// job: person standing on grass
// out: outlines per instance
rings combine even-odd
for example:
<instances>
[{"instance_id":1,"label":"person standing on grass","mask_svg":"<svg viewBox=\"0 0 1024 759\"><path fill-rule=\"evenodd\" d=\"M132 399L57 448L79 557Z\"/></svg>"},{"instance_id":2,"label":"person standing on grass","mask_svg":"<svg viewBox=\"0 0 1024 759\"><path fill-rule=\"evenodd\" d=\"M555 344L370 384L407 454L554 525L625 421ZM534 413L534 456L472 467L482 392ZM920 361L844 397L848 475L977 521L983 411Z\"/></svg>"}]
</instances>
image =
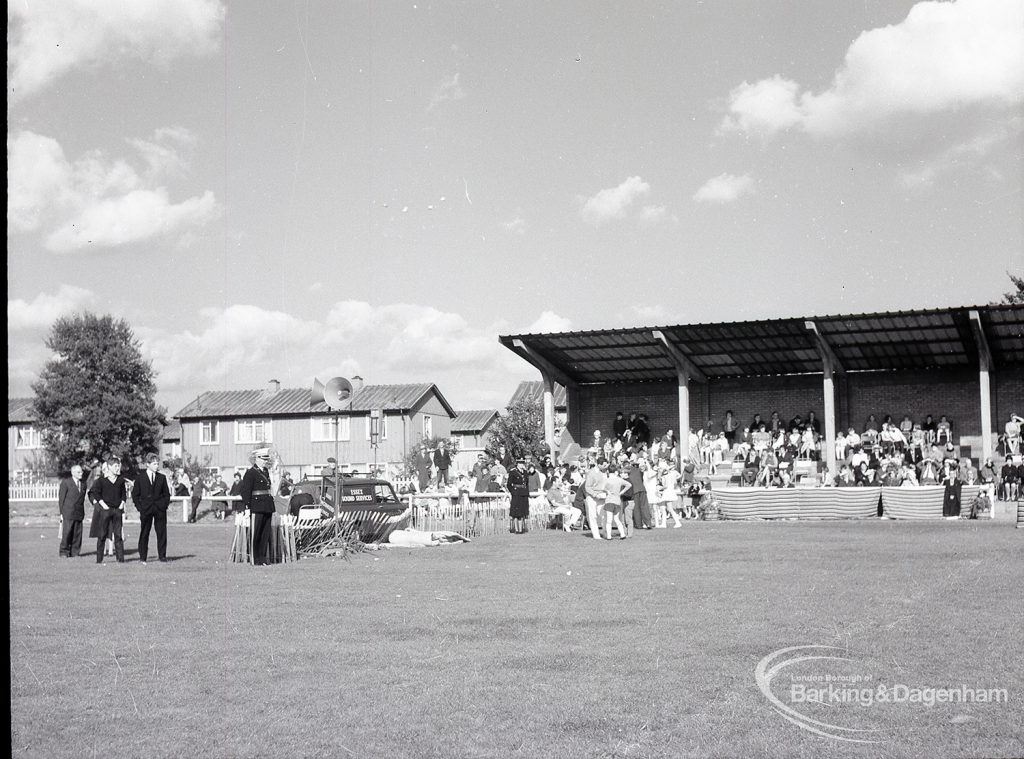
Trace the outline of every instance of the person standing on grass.
<instances>
[{"instance_id":1,"label":"person standing on grass","mask_svg":"<svg viewBox=\"0 0 1024 759\"><path fill-rule=\"evenodd\" d=\"M147 564L150 531L155 526L156 531L158 559L162 562L167 562L167 510L170 503L170 490L165 476L159 472L159 461L156 453L149 453L145 458L146 470L137 476L132 489L132 499L140 515L141 524L138 547L141 564Z\"/></svg>"},{"instance_id":2,"label":"person standing on grass","mask_svg":"<svg viewBox=\"0 0 1024 759\"><path fill-rule=\"evenodd\" d=\"M89 535L97 538L96 563L103 563L105 541L109 537L113 538L115 556L118 563L124 563L123 526L124 505L127 499L127 488L125 480L121 475L121 463L117 458L111 457L105 462L103 476L96 480L89 492L90 501L98 508L98 518L95 519Z\"/></svg>"},{"instance_id":3,"label":"person standing on grass","mask_svg":"<svg viewBox=\"0 0 1024 759\"><path fill-rule=\"evenodd\" d=\"M204 479L201 475L197 475L193 484L191 494L191 510L188 523L197 523L197 511L202 500L205 486Z\"/></svg>"},{"instance_id":4,"label":"person standing on grass","mask_svg":"<svg viewBox=\"0 0 1024 759\"><path fill-rule=\"evenodd\" d=\"M71 468L68 476L60 480L58 499L59 510L61 521L61 538L59 552L60 557L76 557L80 555L83 531L83 523L85 514L84 503L87 493L83 477L83 467L79 464L74 464Z\"/></svg>"},{"instance_id":5,"label":"person standing on grass","mask_svg":"<svg viewBox=\"0 0 1024 759\"><path fill-rule=\"evenodd\" d=\"M433 463L437 471L438 486L449 486L449 471L452 463L450 454L447 449L445 441L441 439L433 455Z\"/></svg>"},{"instance_id":6,"label":"person standing on grass","mask_svg":"<svg viewBox=\"0 0 1024 759\"><path fill-rule=\"evenodd\" d=\"M251 512L253 564L259 566L269 564L269 550L273 516L275 509L269 466L271 459L270 448L261 447L253 450L250 455L251 466L244 474L240 491L242 508Z\"/></svg>"},{"instance_id":7,"label":"person standing on grass","mask_svg":"<svg viewBox=\"0 0 1024 759\"><path fill-rule=\"evenodd\" d=\"M602 459L599 464L596 458L591 460L591 467L588 471L584 482L587 516L593 539L602 540L600 532L600 520L603 515L607 494L607 461Z\"/></svg>"},{"instance_id":8,"label":"person standing on grass","mask_svg":"<svg viewBox=\"0 0 1024 759\"><path fill-rule=\"evenodd\" d=\"M530 491L525 459L520 458L515 462L515 467L508 475L507 488L511 496L510 510L509 512L511 520L510 532L517 534L523 534L527 532L527 521L529 517L529 499Z\"/></svg>"},{"instance_id":9,"label":"person standing on grass","mask_svg":"<svg viewBox=\"0 0 1024 759\"><path fill-rule=\"evenodd\" d=\"M626 539L627 533L621 517L623 510L623 498L630 490L629 481L620 475L617 465L611 464L608 468L608 475L606 481L607 495L605 503L605 535L607 540L612 540L612 528L613 522L619 533L620 539Z\"/></svg>"},{"instance_id":10,"label":"person standing on grass","mask_svg":"<svg viewBox=\"0 0 1024 759\"><path fill-rule=\"evenodd\" d=\"M632 460L628 473L628 478L631 485L631 497L633 505L632 520L632 526L637 529L652 529L651 511L647 494L644 473L647 468L646 460L642 458ZM627 524L627 535L632 535L629 522Z\"/></svg>"}]
</instances>

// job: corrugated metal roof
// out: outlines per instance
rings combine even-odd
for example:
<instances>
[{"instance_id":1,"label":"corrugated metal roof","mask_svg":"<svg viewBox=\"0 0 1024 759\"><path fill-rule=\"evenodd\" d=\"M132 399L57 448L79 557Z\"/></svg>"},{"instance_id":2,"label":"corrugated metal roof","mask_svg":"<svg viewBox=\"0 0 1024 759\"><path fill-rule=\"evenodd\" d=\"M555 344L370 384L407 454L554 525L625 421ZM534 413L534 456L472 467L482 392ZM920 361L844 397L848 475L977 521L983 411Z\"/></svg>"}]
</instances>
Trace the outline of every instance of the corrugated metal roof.
<instances>
[{"instance_id":1,"label":"corrugated metal roof","mask_svg":"<svg viewBox=\"0 0 1024 759\"><path fill-rule=\"evenodd\" d=\"M34 398L9 398L8 424L27 423L35 421L35 415L32 407Z\"/></svg>"},{"instance_id":2,"label":"corrugated metal roof","mask_svg":"<svg viewBox=\"0 0 1024 759\"><path fill-rule=\"evenodd\" d=\"M996 368L1024 365L1024 305L992 305L902 312L789 318L761 321L643 327L577 332L501 336L501 343L529 360L513 343L518 340L574 382L581 384L675 380L676 367L664 346L653 335L660 330L673 346L709 378L822 373L822 363L813 334L805 324L812 321L846 371L881 371L942 368L977 368L978 352L969 312L976 310Z\"/></svg>"},{"instance_id":3,"label":"corrugated metal roof","mask_svg":"<svg viewBox=\"0 0 1024 759\"><path fill-rule=\"evenodd\" d=\"M535 400L539 403L543 403L543 393L544 389L542 381L521 381L509 401L508 405L510 406L522 400ZM555 382L553 396L555 408L564 410L567 405L565 388L561 385Z\"/></svg>"},{"instance_id":4,"label":"corrugated metal roof","mask_svg":"<svg viewBox=\"0 0 1024 759\"><path fill-rule=\"evenodd\" d=\"M484 410L472 410L460 411L456 417L451 421L451 432L454 434L458 433L462 434L482 431L486 429L495 417L496 418L500 413L494 409L486 409Z\"/></svg>"},{"instance_id":5,"label":"corrugated metal roof","mask_svg":"<svg viewBox=\"0 0 1024 759\"><path fill-rule=\"evenodd\" d=\"M162 441L180 441L182 432L180 422L176 421L172 421L162 429Z\"/></svg>"},{"instance_id":6,"label":"corrugated metal roof","mask_svg":"<svg viewBox=\"0 0 1024 759\"><path fill-rule=\"evenodd\" d=\"M179 419L186 419L249 416L273 416L327 414L335 413L323 403L310 407L311 390L307 388L297 389L216 391L204 392L175 415ZM456 413L434 384L367 385L352 394L349 407L353 413L365 413L375 408L395 412L408 410L414 407L429 393L434 392L450 416L454 417Z\"/></svg>"}]
</instances>

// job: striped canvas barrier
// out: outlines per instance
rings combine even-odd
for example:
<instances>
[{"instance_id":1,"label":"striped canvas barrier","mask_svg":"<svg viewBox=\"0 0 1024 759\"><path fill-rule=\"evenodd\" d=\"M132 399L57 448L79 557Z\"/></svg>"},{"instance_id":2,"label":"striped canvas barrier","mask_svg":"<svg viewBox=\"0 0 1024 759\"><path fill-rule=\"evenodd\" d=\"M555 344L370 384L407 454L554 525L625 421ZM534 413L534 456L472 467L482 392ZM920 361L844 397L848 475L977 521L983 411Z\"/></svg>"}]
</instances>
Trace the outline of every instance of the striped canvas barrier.
<instances>
[{"instance_id":1,"label":"striped canvas barrier","mask_svg":"<svg viewBox=\"0 0 1024 759\"><path fill-rule=\"evenodd\" d=\"M773 489L745 487L741 488L725 488L714 491L722 518L732 520L787 519L856 519L876 517L879 495L879 488L791 488Z\"/></svg>"},{"instance_id":2,"label":"striped canvas barrier","mask_svg":"<svg viewBox=\"0 0 1024 759\"><path fill-rule=\"evenodd\" d=\"M1017 500L1017 512L1016 525L1019 529L1024 523L1024 500Z\"/></svg>"},{"instance_id":3,"label":"striped canvas barrier","mask_svg":"<svg viewBox=\"0 0 1024 759\"><path fill-rule=\"evenodd\" d=\"M942 518L944 494L944 486L925 486L913 487L892 487L882 488L883 515L892 519L935 519ZM971 506L979 491L978 485L963 485L961 493L961 513L965 515L969 514Z\"/></svg>"}]
</instances>

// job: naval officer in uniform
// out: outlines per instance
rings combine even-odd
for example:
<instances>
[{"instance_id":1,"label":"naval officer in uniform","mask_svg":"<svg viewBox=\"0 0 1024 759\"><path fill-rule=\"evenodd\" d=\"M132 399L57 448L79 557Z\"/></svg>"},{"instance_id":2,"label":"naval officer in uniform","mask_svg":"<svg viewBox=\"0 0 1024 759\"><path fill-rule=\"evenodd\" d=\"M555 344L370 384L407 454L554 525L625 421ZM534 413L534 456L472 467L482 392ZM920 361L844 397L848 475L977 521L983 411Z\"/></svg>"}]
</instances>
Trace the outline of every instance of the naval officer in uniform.
<instances>
[{"instance_id":1,"label":"naval officer in uniform","mask_svg":"<svg viewBox=\"0 0 1024 759\"><path fill-rule=\"evenodd\" d=\"M250 456L251 467L243 475L240 491L241 503L242 508L251 511L253 559L254 565L265 565L270 563L269 550L272 525L272 517L275 511L269 467L271 459L270 448L262 447L253 450Z\"/></svg>"}]
</instances>

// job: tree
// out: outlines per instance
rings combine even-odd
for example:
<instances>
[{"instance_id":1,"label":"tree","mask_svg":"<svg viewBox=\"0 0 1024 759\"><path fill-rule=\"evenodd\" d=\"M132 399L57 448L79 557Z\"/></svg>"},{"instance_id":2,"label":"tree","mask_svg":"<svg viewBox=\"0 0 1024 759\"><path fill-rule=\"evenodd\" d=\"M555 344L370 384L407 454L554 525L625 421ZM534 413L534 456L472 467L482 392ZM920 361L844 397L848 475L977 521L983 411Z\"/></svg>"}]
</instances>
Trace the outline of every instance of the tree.
<instances>
[{"instance_id":1,"label":"tree","mask_svg":"<svg viewBox=\"0 0 1024 759\"><path fill-rule=\"evenodd\" d=\"M497 458L500 445L504 444L508 452L515 458L525 457L540 461L550 453L544 437L544 421L542 405L537 399L523 399L507 407L507 413L498 417L492 428L489 442L486 448L487 453L493 458Z\"/></svg>"},{"instance_id":2,"label":"tree","mask_svg":"<svg viewBox=\"0 0 1024 759\"><path fill-rule=\"evenodd\" d=\"M61 470L76 461L109 455L120 457L132 469L136 458L145 452L158 451L162 427L166 420L164 409L156 405L154 375L151 364L142 357L140 345L126 320L86 313L57 319L45 344L56 354L45 366L32 388L35 394L34 411L42 432L43 445Z\"/></svg>"},{"instance_id":3,"label":"tree","mask_svg":"<svg viewBox=\"0 0 1024 759\"><path fill-rule=\"evenodd\" d=\"M1016 289L1004 294L1004 302L1010 304L1024 304L1024 277L1018 277L1008 272L1007 273Z\"/></svg>"}]
</instances>

